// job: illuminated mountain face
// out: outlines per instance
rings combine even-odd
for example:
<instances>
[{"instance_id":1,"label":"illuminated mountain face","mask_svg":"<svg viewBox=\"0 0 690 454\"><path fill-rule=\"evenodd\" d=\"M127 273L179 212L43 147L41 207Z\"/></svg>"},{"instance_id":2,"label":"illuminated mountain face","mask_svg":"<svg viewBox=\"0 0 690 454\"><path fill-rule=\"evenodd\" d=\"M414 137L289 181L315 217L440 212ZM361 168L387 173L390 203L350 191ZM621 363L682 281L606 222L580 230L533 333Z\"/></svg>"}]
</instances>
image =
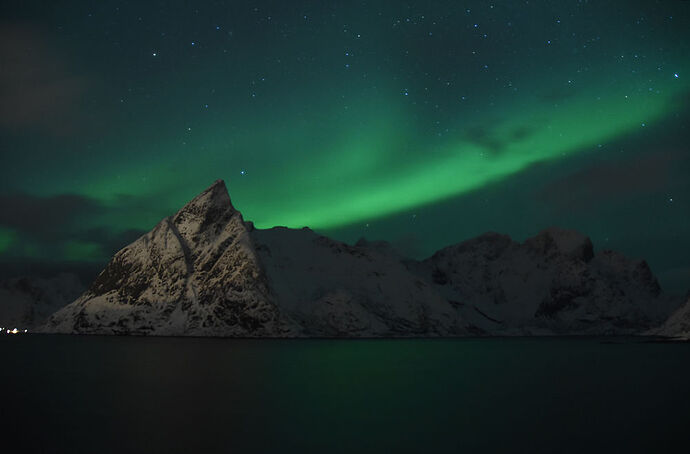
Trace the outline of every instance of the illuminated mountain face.
<instances>
[{"instance_id":1,"label":"illuminated mountain face","mask_svg":"<svg viewBox=\"0 0 690 454\"><path fill-rule=\"evenodd\" d=\"M423 256L440 247L492 229L523 239L552 224L585 231L598 244L648 259L663 283L688 282L690 271L681 251L688 249L690 194L686 104L690 77L687 5L677 2L644 5L520 2L403 5L397 2L337 7L315 3L234 3L229 6L172 5L164 10L151 6L105 4L93 8L16 6L0 28L1 58L5 62L0 123L3 144L0 189L0 253L3 261L105 262L112 253L146 231L218 177L225 179L238 209L258 226L310 227L349 242L361 236L397 241L407 254Z\"/></svg>"},{"instance_id":2,"label":"illuminated mountain face","mask_svg":"<svg viewBox=\"0 0 690 454\"><path fill-rule=\"evenodd\" d=\"M279 227L261 230L248 223L232 205L223 180L217 181L174 214L163 219L149 232L116 253L86 292L51 316L38 330L49 333L248 337L371 337L586 334L591 335L640 334L660 325L682 301L663 295L655 277L645 261L630 260L610 250L595 254L591 240L577 232L552 227L520 244L503 235L491 233L439 250L425 262L403 259L388 243L359 241L354 247L308 230Z\"/></svg>"}]
</instances>

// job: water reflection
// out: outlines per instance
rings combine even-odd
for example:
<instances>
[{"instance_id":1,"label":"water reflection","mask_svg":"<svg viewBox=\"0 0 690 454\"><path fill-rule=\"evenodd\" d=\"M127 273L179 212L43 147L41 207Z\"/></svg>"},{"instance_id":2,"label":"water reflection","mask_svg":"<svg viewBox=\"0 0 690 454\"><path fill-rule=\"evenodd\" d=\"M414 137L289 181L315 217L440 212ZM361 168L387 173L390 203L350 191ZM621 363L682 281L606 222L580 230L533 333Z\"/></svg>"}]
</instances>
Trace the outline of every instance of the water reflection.
<instances>
[{"instance_id":1,"label":"water reflection","mask_svg":"<svg viewBox=\"0 0 690 454\"><path fill-rule=\"evenodd\" d=\"M8 429L29 451L62 452L444 452L504 452L527 449L532 452L589 452L658 450L684 433L681 402L690 402L686 384L690 376L687 360L690 345L648 344L634 341L611 345L584 339L378 340L243 340L50 336L9 336L0 341L0 352L7 365L1 373L3 390L12 390L3 404L18 410Z\"/></svg>"}]
</instances>

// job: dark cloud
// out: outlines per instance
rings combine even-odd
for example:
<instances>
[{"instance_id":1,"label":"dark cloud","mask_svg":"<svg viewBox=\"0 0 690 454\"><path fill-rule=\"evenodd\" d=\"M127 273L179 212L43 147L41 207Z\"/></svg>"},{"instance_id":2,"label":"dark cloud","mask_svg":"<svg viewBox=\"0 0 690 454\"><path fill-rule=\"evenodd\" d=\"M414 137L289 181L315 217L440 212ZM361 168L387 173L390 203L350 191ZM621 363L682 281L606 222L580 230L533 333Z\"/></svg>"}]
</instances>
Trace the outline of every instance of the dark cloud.
<instances>
[{"instance_id":1,"label":"dark cloud","mask_svg":"<svg viewBox=\"0 0 690 454\"><path fill-rule=\"evenodd\" d=\"M134 241L147 232L144 230L134 229L130 229L123 231L115 231L102 227L96 227L75 235L74 238L79 241L98 244L103 252L108 256L112 255L116 252Z\"/></svg>"},{"instance_id":2,"label":"dark cloud","mask_svg":"<svg viewBox=\"0 0 690 454\"><path fill-rule=\"evenodd\" d=\"M100 214L104 209L100 203L93 199L75 194L66 194L49 197L40 197L27 194L0 194L0 225L22 232L48 239L71 227L82 219Z\"/></svg>"},{"instance_id":3,"label":"dark cloud","mask_svg":"<svg viewBox=\"0 0 690 454\"><path fill-rule=\"evenodd\" d=\"M498 154L504 151L508 145L525 140L534 133L534 128L527 126L521 126L514 129L505 134L498 134L495 129L485 125L474 125L464 130L463 138L472 143L485 149L492 154Z\"/></svg>"},{"instance_id":4,"label":"dark cloud","mask_svg":"<svg viewBox=\"0 0 690 454\"><path fill-rule=\"evenodd\" d=\"M58 261L62 256L64 245L71 243L92 244L97 246L98 255L105 259L146 232L138 229L116 230L106 225L98 225L100 216L106 214L106 208L96 200L76 194L66 194L50 197L41 197L25 194L0 194L0 226L8 228L16 232L17 236L5 254L15 260L31 260L26 255L26 250L41 251L38 258L43 261L47 256ZM127 206L121 205L110 209L127 213ZM135 206L143 204L139 200L127 198L126 201ZM85 227L96 224L96 227Z\"/></svg>"},{"instance_id":5,"label":"dark cloud","mask_svg":"<svg viewBox=\"0 0 690 454\"><path fill-rule=\"evenodd\" d=\"M601 162L594 162L590 165L575 171L542 187L538 193L538 198L561 210L576 210L585 209L603 202L616 200L622 197L627 198L633 198L641 194L657 193L665 189L674 171L674 163L682 161L683 155L681 151L668 151L642 154L635 157L628 157L624 159Z\"/></svg>"},{"instance_id":6,"label":"dark cloud","mask_svg":"<svg viewBox=\"0 0 690 454\"><path fill-rule=\"evenodd\" d=\"M499 153L505 148L505 143L497 137L489 127L478 125L467 129L463 137L468 141L484 148L493 153Z\"/></svg>"},{"instance_id":7,"label":"dark cloud","mask_svg":"<svg viewBox=\"0 0 690 454\"><path fill-rule=\"evenodd\" d=\"M95 262L73 262L37 260L31 260L19 258L10 258L8 259L0 259L0 280L23 276L34 276L46 278L50 278L62 273L71 273L76 274L84 285L90 284L100 272L103 268L105 263Z\"/></svg>"},{"instance_id":8,"label":"dark cloud","mask_svg":"<svg viewBox=\"0 0 690 454\"><path fill-rule=\"evenodd\" d=\"M526 139L534 134L535 128L528 126L521 126L511 131L510 136L511 141L521 141Z\"/></svg>"},{"instance_id":9,"label":"dark cloud","mask_svg":"<svg viewBox=\"0 0 690 454\"><path fill-rule=\"evenodd\" d=\"M77 73L69 67L66 60L44 34L36 27L24 24L6 24L0 24L0 61L3 67L0 73L0 127L15 131L20 130L37 131L56 136L68 135L79 129L79 123L84 120L79 111L79 106L90 84L90 80L82 74Z\"/></svg>"}]
</instances>

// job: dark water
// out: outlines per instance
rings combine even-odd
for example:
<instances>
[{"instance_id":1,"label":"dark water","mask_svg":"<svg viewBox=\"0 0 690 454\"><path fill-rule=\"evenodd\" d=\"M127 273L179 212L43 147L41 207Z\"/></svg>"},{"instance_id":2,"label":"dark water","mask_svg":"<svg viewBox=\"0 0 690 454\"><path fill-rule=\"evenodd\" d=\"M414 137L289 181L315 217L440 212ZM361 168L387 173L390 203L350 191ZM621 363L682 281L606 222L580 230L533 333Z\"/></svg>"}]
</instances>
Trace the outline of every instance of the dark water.
<instances>
[{"instance_id":1,"label":"dark water","mask_svg":"<svg viewBox=\"0 0 690 454\"><path fill-rule=\"evenodd\" d=\"M654 344L632 339L613 344L594 339L370 340L353 341L307 340L241 340L51 336L0 336L3 448L21 442L21 452L80 453L131 452L171 453L250 452L368 453L431 452L666 452L688 439L686 431L690 422L690 344Z\"/></svg>"}]
</instances>

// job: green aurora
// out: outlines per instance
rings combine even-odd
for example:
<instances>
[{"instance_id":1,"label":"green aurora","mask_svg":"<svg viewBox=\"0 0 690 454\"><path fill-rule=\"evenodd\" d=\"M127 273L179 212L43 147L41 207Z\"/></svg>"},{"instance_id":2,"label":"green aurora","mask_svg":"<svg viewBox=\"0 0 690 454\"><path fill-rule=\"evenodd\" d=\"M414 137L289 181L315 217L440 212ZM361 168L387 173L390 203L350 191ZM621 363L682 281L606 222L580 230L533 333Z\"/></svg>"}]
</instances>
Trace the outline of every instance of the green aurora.
<instances>
[{"instance_id":1,"label":"green aurora","mask_svg":"<svg viewBox=\"0 0 690 454\"><path fill-rule=\"evenodd\" d=\"M112 252L177 209L217 178L226 180L234 205L259 228L306 226L349 242L363 236L392 240L412 255L423 256L444 245L487 230L498 230L522 239L551 224L581 229L599 245L650 258L655 271L669 272L671 285L684 278L688 265L672 245L688 232L688 184L682 178L689 165L686 124L690 73L688 41L688 6L681 2L631 3L599 2L482 2L382 3L352 7L342 4L261 2L168 7L72 2L70 8L39 8L16 3L9 7L3 34L22 50L31 43L32 58L2 50L15 73L43 72L32 84L4 81L18 94L60 92L59 105L30 98L22 111L22 98L5 90L3 95L23 116L2 115L3 175L0 191L11 206L23 206L0 220L0 251L5 261L104 262ZM35 213L61 196L69 209L38 227ZM574 188L557 184L588 172L600 180ZM612 169L610 188L596 168ZM627 177L640 166L642 173L637 184ZM659 137L664 137L663 147L645 146ZM588 203L589 210L562 210ZM648 219L667 220L663 228Z\"/></svg>"}]
</instances>

